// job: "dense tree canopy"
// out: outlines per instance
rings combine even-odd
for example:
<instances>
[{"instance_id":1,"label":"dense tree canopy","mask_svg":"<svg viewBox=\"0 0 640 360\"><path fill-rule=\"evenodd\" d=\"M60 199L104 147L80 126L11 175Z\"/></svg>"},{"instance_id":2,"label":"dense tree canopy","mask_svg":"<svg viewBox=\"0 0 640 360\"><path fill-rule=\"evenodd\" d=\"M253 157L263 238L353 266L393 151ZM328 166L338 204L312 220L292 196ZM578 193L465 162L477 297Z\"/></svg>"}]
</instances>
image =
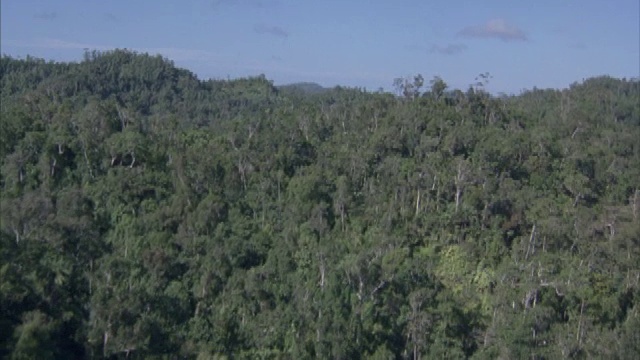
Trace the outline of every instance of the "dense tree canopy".
<instances>
[{"instance_id":1,"label":"dense tree canopy","mask_svg":"<svg viewBox=\"0 0 640 360\"><path fill-rule=\"evenodd\" d=\"M635 359L640 353L640 85L638 79L592 78L563 90L531 90L516 96L492 97L479 83L465 91L448 89L445 80L435 77L424 90L422 76L396 80L398 95L345 88L277 88L263 76L245 79L202 81L161 57L119 50L102 53L88 52L81 63L54 63L32 58L1 58L0 167L0 358L215 358L262 359L301 358L370 359L467 358L608 358Z\"/></svg>"}]
</instances>

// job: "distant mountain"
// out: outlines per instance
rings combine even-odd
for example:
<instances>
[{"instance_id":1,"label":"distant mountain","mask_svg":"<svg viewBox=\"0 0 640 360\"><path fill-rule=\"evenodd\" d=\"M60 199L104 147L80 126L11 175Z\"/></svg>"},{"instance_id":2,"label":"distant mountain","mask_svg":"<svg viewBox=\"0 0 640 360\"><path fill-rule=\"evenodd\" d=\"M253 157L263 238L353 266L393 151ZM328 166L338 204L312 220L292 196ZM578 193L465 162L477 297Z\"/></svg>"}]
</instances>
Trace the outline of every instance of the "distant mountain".
<instances>
[{"instance_id":1,"label":"distant mountain","mask_svg":"<svg viewBox=\"0 0 640 360\"><path fill-rule=\"evenodd\" d=\"M317 94L325 92L329 90L316 83L310 82L300 82L296 83L278 86L278 90L279 89L286 92L291 92L309 94Z\"/></svg>"}]
</instances>

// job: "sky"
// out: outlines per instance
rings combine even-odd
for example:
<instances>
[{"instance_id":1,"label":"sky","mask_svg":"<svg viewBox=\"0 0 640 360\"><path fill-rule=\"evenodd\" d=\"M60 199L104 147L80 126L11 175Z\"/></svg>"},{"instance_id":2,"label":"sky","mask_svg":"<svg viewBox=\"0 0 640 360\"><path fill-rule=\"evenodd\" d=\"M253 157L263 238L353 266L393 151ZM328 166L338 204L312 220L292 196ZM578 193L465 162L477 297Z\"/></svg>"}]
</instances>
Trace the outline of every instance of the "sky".
<instances>
[{"instance_id":1,"label":"sky","mask_svg":"<svg viewBox=\"0 0 640 360\"><path fill-rule=\"evenodd\" d=\"M516 94L530 88L563 88L592 76L607 75L622 78L640 77L640 0L550 0L528 1L496 0L445 1L389 0L157 0L153 1L95 0L1 0L0 49L3 54L20 58L29 55L56 61L81 61L85 49L101 51L122 48L165 56L178 66L192 71L201 79L226 79L264 74L277 85L298 82L315 82L328 87L338 85L376 90L393 90L393 79L421 74L427 81L439 75L451 88L467 89L481 73L490 73L491 79L485 88L494 93Z\"/></svg>"}]
</instances>

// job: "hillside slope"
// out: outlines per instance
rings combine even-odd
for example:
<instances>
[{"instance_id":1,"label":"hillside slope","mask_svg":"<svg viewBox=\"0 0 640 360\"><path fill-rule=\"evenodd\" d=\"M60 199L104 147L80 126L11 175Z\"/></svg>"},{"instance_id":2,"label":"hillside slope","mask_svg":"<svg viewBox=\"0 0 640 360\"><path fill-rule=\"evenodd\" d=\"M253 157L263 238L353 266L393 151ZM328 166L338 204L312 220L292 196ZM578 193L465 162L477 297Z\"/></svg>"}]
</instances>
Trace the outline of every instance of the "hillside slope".
<instances>
[{"instance_id":1,"label":"hillside slope","mask_svg":"<svg viewBox=\"0 0 640 360\"><path fill-rule=\"evenodd\" d=\"M105 53L88 53L84 62L68 64L50 63L35 59L1 58L0 167L0 357L75 358L173 357L186 358L529 358L634 358L640 351L637 330L640 323L640 82L605 77L593 78L564 90L532 90L515 97L497 99L480 89L447 91L441 86L404 98L340 87L311 96L289 96L263 77L225 81L202 81L163 58L119 50Z\"/></svg>"}]
</instances>

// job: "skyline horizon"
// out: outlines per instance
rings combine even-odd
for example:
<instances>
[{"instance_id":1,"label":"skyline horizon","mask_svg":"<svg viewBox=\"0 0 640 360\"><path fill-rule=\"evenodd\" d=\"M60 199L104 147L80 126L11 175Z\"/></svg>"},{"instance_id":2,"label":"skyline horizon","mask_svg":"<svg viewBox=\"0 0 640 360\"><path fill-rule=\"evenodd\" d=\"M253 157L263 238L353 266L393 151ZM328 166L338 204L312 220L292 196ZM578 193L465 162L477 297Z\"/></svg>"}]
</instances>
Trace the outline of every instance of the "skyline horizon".
<instances>
[{"instance_id":1,"label":"skyline horizon","mask_svg":"<svg viewBox=\"0 0 640 360\"><path fill-rule=\"evenodd\" d=\"M396 78L422 74L426 80L439 76L452 88L466 89L478 75L487 72L493 76L486 90L492 93L516 94L531 88L565 88L584 79L605 75L617 78L636 78L640 76L640 3L635 0L620 0L613 4L597 0L556 2L544 0L534 5L516 5L498 0L482 2L459 0L445 4L427 4L414 0L402 0L392 4L378 0L345 2L330 0L321 4L296 2L291 0L192 0L181 3L161 0L150 6L118 0L102 3L71 0L58 4L41 0L1 1L0 43L3 54L14 56L32 56L55 61L81 61L83 49L108 50L117 48L162 55L203 79L239 78L263 74L277 84L313 82L325 87L342 86L391 91Z\"/></svg>"},{"instance_id":2,"label":"skyline horizon","mask_svg":"<svg viewBox=\"0 0 640 360\"><path fill-rule=\"evenodd\" d=\"M240 76L210 77L204 77L187 67L178 65L175 60L158 52L154 53L147 51L141 51L134 49L123 48L91 49L83 49L82 55L78 59L68 60L63 60L49 59L31 54L19 55L6 54L3 51L0 56L8 56L15 59L21 60L25 60L29 57L47 62L75 64L85 61L86 54L95 51L102 54L114 51L129 51L138 55L161 56L165 61L169 61L178 69L184 70L188 71L196 77L198 81L231 81L243 79L254 78L264 76L266 80L272 82L273 86L280 87L292 85L301 85L308 84L321 86L323 89L328 90L338 87L357 89L364 91L373 93L382 91L388 93L397 93L393 88L393 82L395 79L390 80L391 85L386 88L381 88L376 89L337 83L328 85L316 81L305 79L295 80L288 82L279 82L275 79L271 78L269 74L261 73L249 74ZM517 96L527 91L542 90L556 90L561 91L570 88L575 85L579 85L590 79L605 77L628 81L640 81L640 76L621 77L608 74L595 74L579 79L577 79L563 86L557 87L541 87L534 84L532 87L520 89L517 93L512 93L498 92L487 90L487 92L495 96ZM428 91L429 86L428 82L433 79L437 78L441 78L447 85L446 91L454 91L456 90L465 91L475 86L478 82L478 75L465 87L455 87L448 83L446 78L435 75L429 78L419 73L405 76L401 78L408 78L413 76L422 75L425 81L424 87L422 86L423 92ZM489 75L490 79L494 77L489 73L483 73ZM491 81L489 80L486 85L490 85Z\"/></svg>"}]
</instances>

